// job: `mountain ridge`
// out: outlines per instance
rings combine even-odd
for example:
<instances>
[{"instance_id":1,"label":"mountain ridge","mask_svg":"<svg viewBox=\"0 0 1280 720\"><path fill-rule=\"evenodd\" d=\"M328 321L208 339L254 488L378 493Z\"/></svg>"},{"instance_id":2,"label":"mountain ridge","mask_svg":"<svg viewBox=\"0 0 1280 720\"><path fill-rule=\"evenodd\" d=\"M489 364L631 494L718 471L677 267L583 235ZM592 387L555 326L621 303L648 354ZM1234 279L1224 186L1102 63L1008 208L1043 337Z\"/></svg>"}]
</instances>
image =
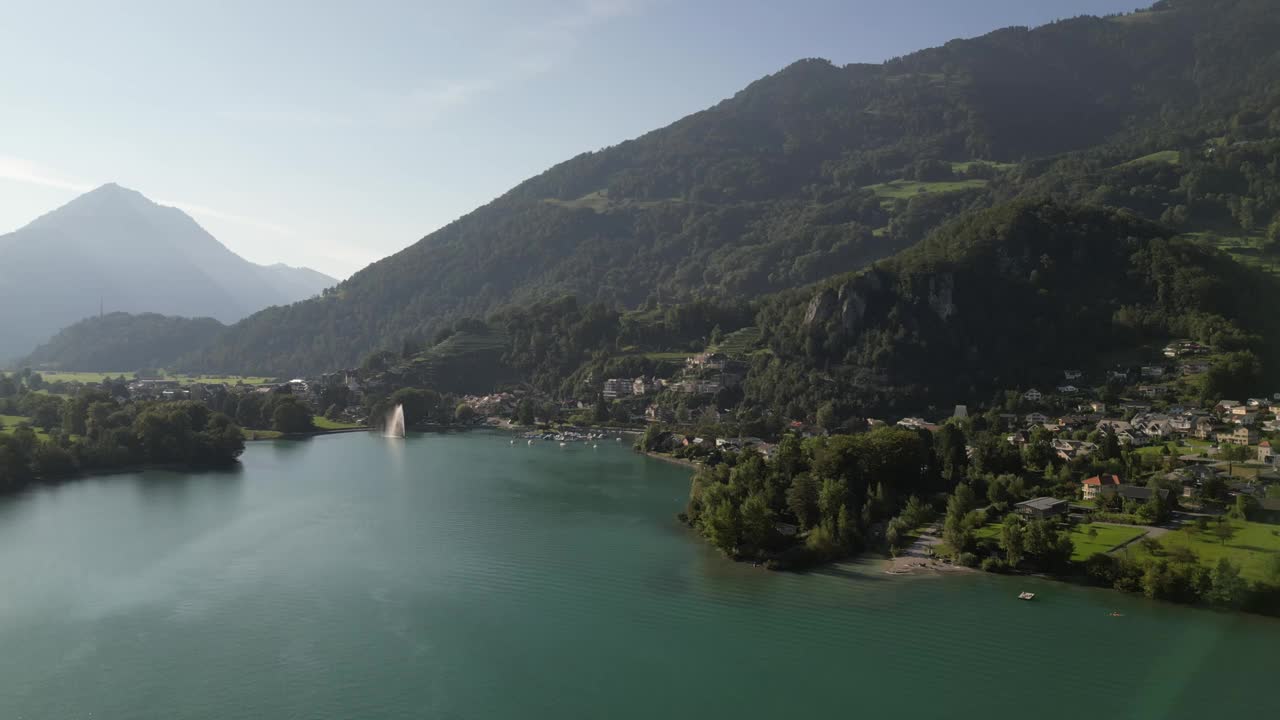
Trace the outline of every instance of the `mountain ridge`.
<instances>
[{"instance_id":1,"label":"mountain ridge","mask_svg":"<svg viewBox=\"0 0 1280 720\"><path fill-rule=\"evenodd\" d=\"M0 339L0 360L26 352L68 325L104 309L129 312L157 312L170 315L215 317L222 322L233 322L269 305L284 304L313 296L338 281L311 270L253 264L230 251L182 210L154 203L140 192L109 182L41 216L16 231L0 236L0 327L6 331Z\"/></svg>"},{"instance_id":2,"label":"mountain ridge","mask_svg":"<svg viewBox=\"0 0 1280 720\"><path fill-rule=\"evenodd\" d=\"M705 110L623 143L561 162L394 255L373 263L316 300L264 311L231 327L218 344L183 361L192 369L276 373L316 371L352 365L367 351L426 339L458 319L483 317L505 306L570 295L624 309L709 298L758 297L866 266L920 241L939 222L1019 194L1008 169L1018 162L1085 150L1101 143L1165 146L1190 134L1225 132L1236 115L1267 96L1271 68L1280 62L1273 36L1278 23L1263 0L1164 0L1135 20L1129 16L1073 18L1033 29L1009 28L872 65L835 66L822 60L800 60Z\"/></svg>"}]
</instances>

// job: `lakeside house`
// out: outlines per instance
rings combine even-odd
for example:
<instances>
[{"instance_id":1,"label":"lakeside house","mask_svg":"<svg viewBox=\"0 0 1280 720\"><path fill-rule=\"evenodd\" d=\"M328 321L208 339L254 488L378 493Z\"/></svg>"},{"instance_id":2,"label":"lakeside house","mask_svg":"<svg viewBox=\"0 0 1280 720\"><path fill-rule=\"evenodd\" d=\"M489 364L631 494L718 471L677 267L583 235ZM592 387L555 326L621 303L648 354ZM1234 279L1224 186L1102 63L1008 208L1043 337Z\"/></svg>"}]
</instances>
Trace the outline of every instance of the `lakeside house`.
<instances>
[{"instance_id":1,"label":"lakeside house","mask_svg":"<svg viewBox=\"0 0 1280 720\"><path fill-rule=\"evenodd\" d=\"M1262 464L1275 466L1276 462L1276 454L1273 450L1271 443L1264 440L1258 444L1257 453L1257 461Z\"/></svg>"},{"instance_id":2,"label":"lakeside house","mask_svg":"<svg viewBox=\"0 0 1280 720\"><path fill-rule=\"evenodd\" d=\"M1068 513L1069 507L1068 501L1050 497L1040 497L1018 503L1014 507L1016 513L1036 519L1046 519L1059 516L1064 516Z\"/></svg>"},{"instance_id":3,"label":"lakeside house","mask_svg":"<svg viewBox=\"0 0 1280 720\"><path fill-rule=\"evenodd\" d=\"M1033 388L1023 393L1023 400L1030 402L1040 402L1043 398L1043 394L1036 389Z\"/></svg>"},{"instance_id":4,"label":"lakeside house","mask_svg":"<svg viewBox=\"0 0 1280 720\"><path fill-rule=\"evenodd\" d=\"M1112 474L1102 474L1102 475L1091 477L1082 481L1082 495L1085 500L1091 500L1097 497L1104 487L1109 488L1119 487L1122 483L1120 476Z\"/></svg>"},{"instance_id":5,"label":"lakeside house","mask_svg":"<svg viewBox=\"0 0 1280 720\"><path fill-rule=\"evenodd\" d=\"M691 370L724 370L729 360L728 356L722 353L714 352L705 352L692 356L686 360L686 366Z\"/></svg>"},{"instance_id":6,"label":"lakeside house","mask_svg":"<svg viewBox=\"0 0 1280 720\"><path fill-rule=\"evenodd\" d=\"M1219 444L1228 444L1240 446L1246 446L1258 444L1259 435L1256 429L1250 426L1242 425L1229 432L1222 432L1218 433L1217 438Z\"/></svg>"}]
</instances>

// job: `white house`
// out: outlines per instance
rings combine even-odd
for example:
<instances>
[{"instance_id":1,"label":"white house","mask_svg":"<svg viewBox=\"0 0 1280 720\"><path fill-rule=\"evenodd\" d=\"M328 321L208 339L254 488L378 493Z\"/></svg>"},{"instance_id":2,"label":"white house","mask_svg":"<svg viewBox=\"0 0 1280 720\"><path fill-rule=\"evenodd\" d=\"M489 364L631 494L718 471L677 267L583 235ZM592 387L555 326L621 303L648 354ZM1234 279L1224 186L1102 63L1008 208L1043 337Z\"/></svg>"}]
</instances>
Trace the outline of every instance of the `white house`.
<instances>
[{"instance_id":1,"label":"white house","mask_svg":"<svg viewBox=\"0 0 1280 720\"><path fill-rule=\"evenodd\" d=\"M1257 458L1258 462L1270 465L1276 465L1276 455L1270 443L1265 440L1259 443L1257 450Z\"/></svg>"},{"instance_id":2,"label":"white house","mask_svg":"<svg viewBox=\"0 0 1280 720\"><path fill-rule=\"evenodd\" d=\"M1043 396L1041 392L1034 388L1027 391L1023 394L1023 399L1029 402L1038 402L1042 400Z\"/></svg>"},{"instance_id":3,"label":"white house","mask_svg":"<svg viewBox=\"0 0 1280 720\"><path fill-rule=\"evenodd\" d=\"M621 397L633 395L633 380L629 378L616 378L614 379L607 379L604 383L602 390L603 398L610 399L615 399Z\"/></svg>"}]
</instances>

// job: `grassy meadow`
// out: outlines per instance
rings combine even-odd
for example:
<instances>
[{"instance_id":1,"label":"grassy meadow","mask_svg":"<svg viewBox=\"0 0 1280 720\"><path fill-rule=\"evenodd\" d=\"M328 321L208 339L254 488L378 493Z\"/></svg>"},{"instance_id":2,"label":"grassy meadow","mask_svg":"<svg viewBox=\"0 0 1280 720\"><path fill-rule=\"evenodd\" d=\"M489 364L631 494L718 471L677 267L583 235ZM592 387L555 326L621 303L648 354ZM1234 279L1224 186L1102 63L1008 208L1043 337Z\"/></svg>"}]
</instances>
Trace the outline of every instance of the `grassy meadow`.
<instances>
[{"instance_id":1,"label":"grassy meadow","mask_svg":"<svg viewBox=\"0 0 1280 720\"><path fill-rule=\"evenodd\" d=\"M1192 525L1189 531L1185 528L1165 535L1160 539L1163 547L1189 546L1198 556L1202 564L1212 567L1224 556L1242 569L1242 576L1252 581L1266 580L1268 563L1273 555L1280 553L1280 525L1233 520L1229 523L1236 531L1235 535L1224 543L1214 532L1216 522L1211 521L1207 529L1202 531ZM1127 548L1133 558L1149 556L1149 552L1138 545L1133 545Z\"/></svg>"}]
</instances>

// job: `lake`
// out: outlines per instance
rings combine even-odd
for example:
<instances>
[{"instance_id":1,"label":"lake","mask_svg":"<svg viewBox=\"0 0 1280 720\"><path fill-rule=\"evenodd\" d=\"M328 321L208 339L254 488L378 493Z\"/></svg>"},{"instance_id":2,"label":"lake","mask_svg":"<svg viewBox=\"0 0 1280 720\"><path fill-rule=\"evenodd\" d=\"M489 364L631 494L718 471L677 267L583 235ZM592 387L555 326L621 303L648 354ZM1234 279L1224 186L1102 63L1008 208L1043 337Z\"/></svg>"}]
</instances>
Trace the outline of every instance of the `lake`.
<instances>
[{"instance_id":1,"label":"lake","mask_svg":"<svg viewBox=\"0 0 1280 720\"><path fill-rule=\"evenodd\" d=\"M767 718L837 713L842 717L1192 718L1276 715L1280 707L1272 682L1280 650L1280 621L1154 603L1118 593L1037 580L986 575L893 578L869 560L806 575L773 573L722 559L675 520L689 486L687 469L633 454L622 443L510 445L504 434L414 435L401 442L361 433L250 445L237 471L190 474L158 471L83 479L0 501L0 719L162 719L166 720L456 718ZM1034 603L1016 600L1020 589L1039 593Z\"/></svg>"}]
</instances>

